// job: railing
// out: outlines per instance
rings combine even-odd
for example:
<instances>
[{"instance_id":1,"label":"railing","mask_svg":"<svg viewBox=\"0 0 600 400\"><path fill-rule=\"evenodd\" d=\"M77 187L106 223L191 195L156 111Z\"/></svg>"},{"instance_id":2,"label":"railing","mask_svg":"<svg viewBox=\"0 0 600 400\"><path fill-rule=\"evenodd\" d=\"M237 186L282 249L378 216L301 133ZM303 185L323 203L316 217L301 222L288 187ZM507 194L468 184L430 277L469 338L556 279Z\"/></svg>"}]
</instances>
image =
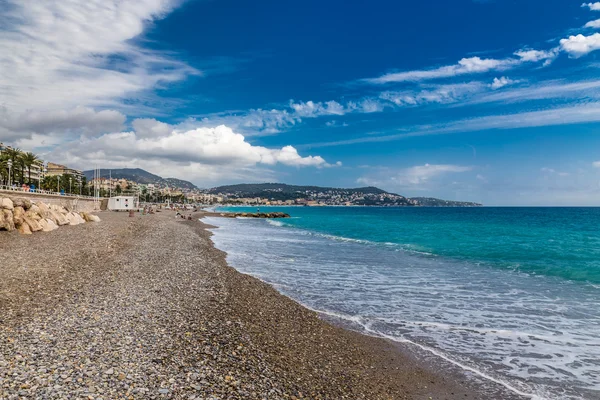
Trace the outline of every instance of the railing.
<instances>
[{"instance_id":1,"label":"railing","mask_svg":"<svg viewBox=\"0 0 600 400\"><path fill-rule=\"evenodd\" d=\"M62 193L45 190L36 189L32 189L28 187L0 185L0 190L5 191L9 191L34 194L47 195L61 196L65 197L84 198L93 200L98 199L93 196L89 196L69 193Z\"/></svg>"}]
</instances>

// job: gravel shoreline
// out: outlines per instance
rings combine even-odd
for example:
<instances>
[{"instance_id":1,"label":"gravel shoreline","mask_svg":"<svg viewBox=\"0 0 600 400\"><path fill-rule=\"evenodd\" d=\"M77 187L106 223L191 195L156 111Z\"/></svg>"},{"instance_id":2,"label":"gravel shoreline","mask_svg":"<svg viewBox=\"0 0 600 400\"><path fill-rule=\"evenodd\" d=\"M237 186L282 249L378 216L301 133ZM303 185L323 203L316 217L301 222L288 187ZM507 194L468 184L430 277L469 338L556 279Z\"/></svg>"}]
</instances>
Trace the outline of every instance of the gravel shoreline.
<instances>
[{"instance_id":1,"label":"gravel shoreline","mask_svg":"<svg viewBox=\"0 0 600 400\"><path fill-rule=\"evenodd\" d=\"M174 219L174 213L166 212L130 218L124 213L101 213L101 223L65 227L54 232L29 236L0 231L0 399L30 398L35 399L298 399L476 399L503 398L481 392L459 375L439 373L423 364L391 342L366 336L337 327L256 279L238 272L226 264L224 253L214 248L206 225L196 220Z\"/></svg>"}]
</instances>

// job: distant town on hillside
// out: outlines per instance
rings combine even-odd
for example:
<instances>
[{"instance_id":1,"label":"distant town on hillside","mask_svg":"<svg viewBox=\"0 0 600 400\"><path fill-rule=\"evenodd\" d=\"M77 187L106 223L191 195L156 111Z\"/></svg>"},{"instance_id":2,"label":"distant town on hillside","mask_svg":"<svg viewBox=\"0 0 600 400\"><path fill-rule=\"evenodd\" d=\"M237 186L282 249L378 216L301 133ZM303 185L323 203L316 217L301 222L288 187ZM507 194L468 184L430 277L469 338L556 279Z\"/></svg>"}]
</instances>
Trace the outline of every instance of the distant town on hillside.
<instances>
[{"instance_id":1,"label":"distant town on hillside","mask_svg":"<svg viewBox=\"0 0 600 400\"><path fill-rule=\"evenodd\" d=\"M482 205L477 203L443 200L432 198L409 198L374 187L352 188L340 188L290 185L277 183L242 184L221 186L209 189L200 189L190 182L173 178L164 178L141 169L101 169L97 184L103 192L118 192L139 193L146 201L155 201L167 198L177 201L188 201L209 204L270 205L344 206L417 206L440 207L476 207ZM83 171L90 184L94 185L93 171Z\"/></svg>"},{"instance_id":2,"label":"distant town on hillside","mask_svg":"<svg viewBox=\"0 0 600 400\"><path fill-rule=\"evenodd\" d=\"M263 205L345 206L405 206L452 207L475 207L481 205L473 202L450 201L433 198L410 198L374 187L346 188L289 185L280 183L266 183L227 185L208 189L200 189L191 182L175 178L164 178L139 168L107 169L81 171L56 162L46 162L34 154L0 143L0 186L9 186L13 189L26 190L40 190L76 195L91 195L95 193L101 197L120 195L134 195L147 202L188 202L208 204Z\"/></svg>"}]
</instances>

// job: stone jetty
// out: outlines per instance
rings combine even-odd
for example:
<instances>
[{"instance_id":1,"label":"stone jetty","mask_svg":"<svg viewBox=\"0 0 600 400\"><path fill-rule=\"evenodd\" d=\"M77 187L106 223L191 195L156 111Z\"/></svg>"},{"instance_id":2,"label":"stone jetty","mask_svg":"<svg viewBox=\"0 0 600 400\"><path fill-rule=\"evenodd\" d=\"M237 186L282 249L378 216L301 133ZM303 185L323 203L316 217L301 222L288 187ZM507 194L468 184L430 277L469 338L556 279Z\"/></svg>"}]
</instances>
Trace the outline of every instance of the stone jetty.
<instances>
[{"instance_id":1,"label":"stone jetty","mask_svg":"<svg viewBox=\"0 0 600 400\"><path fill-rule=\"evenodd\" d=\"M229 213L220 213L220 216L231 218L235 218L239 217L246 218L290 218L289 214L281 212L259 213L234 212L233 212Z\"/></svg>"},{"instance_id":2,"label":"stone jetty","mask_svg":"<svg viewBox=\"0 0 600 400\"><path fill-rule=\"evenodd\" d=\"M31 234L34 232L49 232L55 230L64 225L77 225L89 222L100 222L100 217L84 212L75 212L63 206L45 204L44 202L38 201L34 202L28 199L20 197L0 197L0 231L12 231L17 230L22 234Z\"/></svg>"}]
</instances>

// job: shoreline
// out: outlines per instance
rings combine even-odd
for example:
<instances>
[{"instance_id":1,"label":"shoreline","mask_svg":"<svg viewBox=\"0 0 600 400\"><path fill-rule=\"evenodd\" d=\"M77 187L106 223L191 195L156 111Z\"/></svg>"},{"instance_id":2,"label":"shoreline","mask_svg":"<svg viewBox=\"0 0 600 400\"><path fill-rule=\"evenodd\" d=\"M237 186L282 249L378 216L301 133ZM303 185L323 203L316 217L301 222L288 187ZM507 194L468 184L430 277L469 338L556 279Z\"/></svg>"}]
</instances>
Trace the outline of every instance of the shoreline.
<instances>
[{"instance_id":1,"label":"shoreline","mask_svg":"<svg viewBox=\"0 0 600 400\"><path fill-rule=\"evenodd\" d=\"M172 212L164 211L155 215L129 217L122 213L101 213L102 223L68 227L51 233L25 237L14 233L0 235L0 249L4 256L0 288L0 399L16 396L102 399L122 397L139 398L226 399L294 398L329 399L486 399L508 397L476 385L466 375L449 373L435 359L430 362L390 341L365 335L334 325L260 280L237 271L226 263L226 254L215 248L207 225L197 219L191 221L175 219Z\"/></svg>"},{"instance_id":2,"label":"shoreline","mask_svg":"<svg viewBox=\"0 0 600 400\"><path fill-rule=\"evenodd\" d=\"M316 314L322 322L340 330L338 334L351 336L353 340L358 340L368 347L370 352L378 357L387 357L391 365L379 364L377 374L391 375L389 379L394 380L394 374L387 374L390 370L395 368L400 371L408 365L422 373L431 375L424 379L429 382L416 389L428 389L415 397L454 399L452 398L512 399L516 400L536 398L536 396L525 394L507 384L448 358L435 350L412 341L401 342L394 338L381 336L378 332L369 332L361 325L353 327L353 322L334 314L319 310L315 310L280 292L271 284L253 275L241 272L228 264L226 265L237 273L251 278L267 286L278 295L293 302L305 312ZM213 213L207 213L200 216L200 222L205 217L224 217ZM207 230L220 228L205 223ZM211 239L212 246L218 251L222 251L226 259L226 252L219 250ZM435 382L441 378L441 382Z\"/></svg>"}]
</instances>

